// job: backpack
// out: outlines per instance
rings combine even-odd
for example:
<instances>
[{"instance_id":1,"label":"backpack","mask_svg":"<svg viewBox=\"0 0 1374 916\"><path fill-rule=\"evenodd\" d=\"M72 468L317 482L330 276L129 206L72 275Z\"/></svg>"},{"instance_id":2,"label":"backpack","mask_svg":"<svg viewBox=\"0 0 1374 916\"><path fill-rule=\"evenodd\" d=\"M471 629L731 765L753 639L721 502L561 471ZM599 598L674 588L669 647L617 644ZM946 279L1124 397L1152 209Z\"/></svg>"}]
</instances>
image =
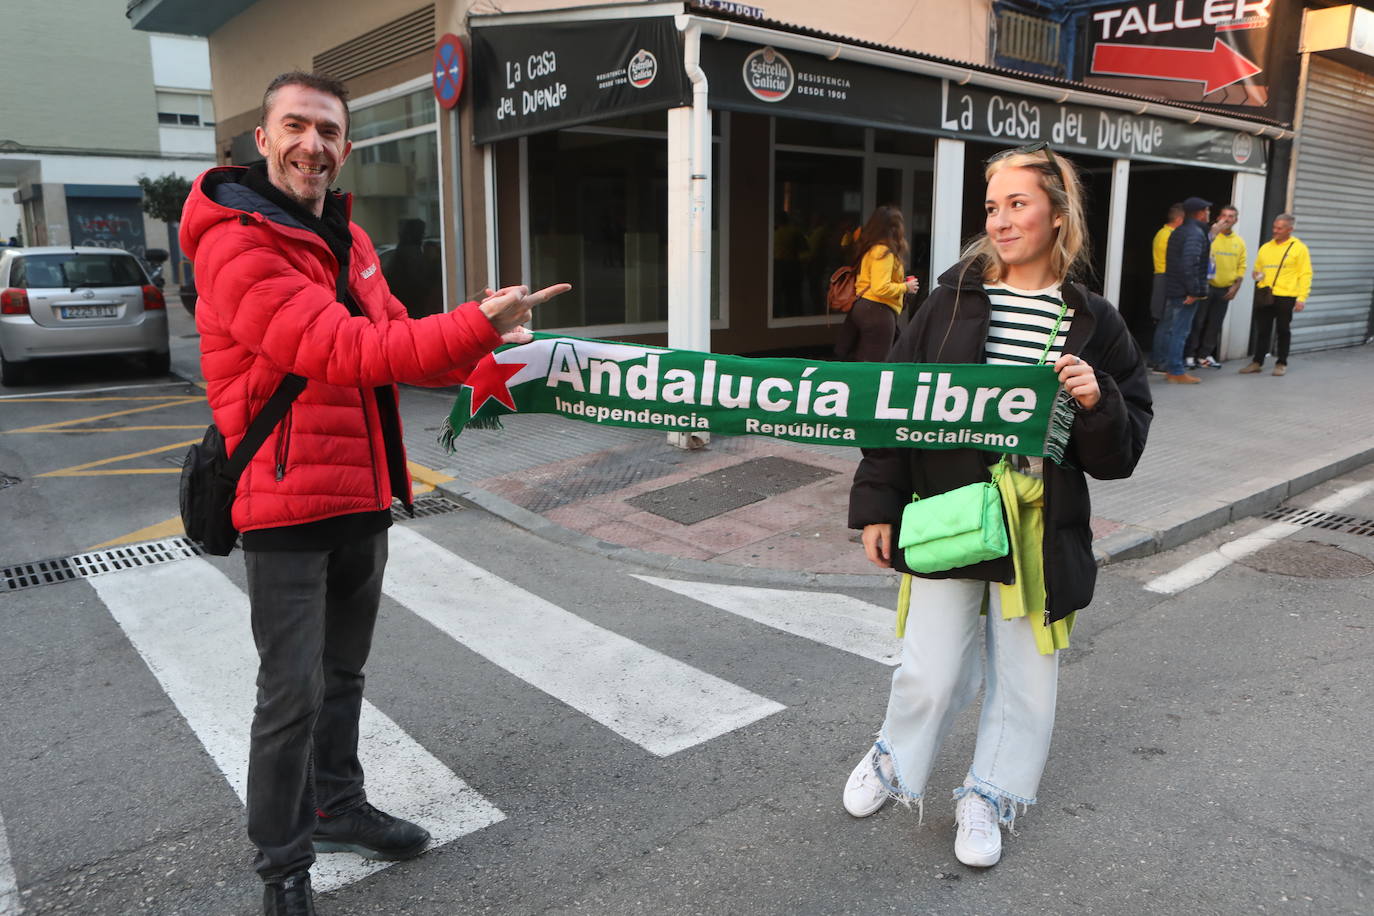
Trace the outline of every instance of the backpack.
<instances>
[{"instance_id":1,"label":"backpack","mask_svg":"<svg viewBox=\"0 0 1374 916\"><path fill-rule=\"evenodd\" d=\"M851 265L846 265L835 270L830 277L826 295L827 305L830 311L844 313L850 312L857 298L856 289L857 269Z\"/></svg>"}]
</instances>

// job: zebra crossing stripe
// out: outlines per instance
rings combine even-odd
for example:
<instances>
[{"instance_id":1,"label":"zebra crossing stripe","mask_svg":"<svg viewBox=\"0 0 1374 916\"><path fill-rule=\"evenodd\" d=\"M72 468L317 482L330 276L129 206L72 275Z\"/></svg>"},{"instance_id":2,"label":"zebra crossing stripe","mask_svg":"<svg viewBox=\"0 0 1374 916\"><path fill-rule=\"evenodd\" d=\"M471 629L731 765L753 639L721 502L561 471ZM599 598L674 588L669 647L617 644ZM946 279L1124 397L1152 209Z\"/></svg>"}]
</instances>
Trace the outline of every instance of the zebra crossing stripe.
<instances>
[{"instance_id":1,"label":"zebra crossing stripe","mask_svg":"<svg viewBox=\"0 0 1374 916\"><path fill-rule=\"evenodd\" d=\"M466 647L657 756L667 756L780 711L784 706L589 622L469 562L403 525L391 528L391 548L384 587L385 593Z\"/></svg>"},{"instance_id":2,"label":"zebra crossing stripe","mask_svg":"<svg viewBox=\"0 0 1374 916\"><path fill-rule=\"evenodd\" d=\"M251 717L256 697L257 654L251 637L248 597L221 572L205 560L191 559L139 570L138 575L100 575L88 579L241 800L245 798ZM380 711L364 700L361 714L359 755L377 806L423 825L431 832L436 847L504 819L504 815ZM343 853L320 855L312 871L312 886L321 891L344 886L390 865Z\"/></svg>"},{"instance_id":3,"label":"zebra crossing stripe","mask_svg":"<svg viewBox=\"0 0 1374 916\"><path fill-rule=\"evenodd\" d=\"M22 910L16 876L12 864L3 817L0 817L0 916L19 916Z\"/></svg>"},{"instance_id":4,"label":"zebra crossing stripe","mask_svg":"<svg viewBox=\"0 0 1374 916\"><path fill-rule=\"evenodd\" d=\"M895 635L895 616L893 610L841 594L729 585L667 579L635 574L634 578L776 629L891 666L899 664L900 642Z\"/></svg>"}]
</instances>

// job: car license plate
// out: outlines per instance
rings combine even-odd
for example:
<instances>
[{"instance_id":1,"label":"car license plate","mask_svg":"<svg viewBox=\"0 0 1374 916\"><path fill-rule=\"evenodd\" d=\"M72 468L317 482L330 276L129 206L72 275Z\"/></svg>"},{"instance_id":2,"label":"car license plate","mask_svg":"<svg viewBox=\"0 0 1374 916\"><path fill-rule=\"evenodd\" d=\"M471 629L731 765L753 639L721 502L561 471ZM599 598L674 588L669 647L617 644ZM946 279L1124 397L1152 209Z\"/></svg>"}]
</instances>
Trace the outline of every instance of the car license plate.
<instances>
[{"instance_id":1,"label":"car license plate","mask_svg":"<svg viewBox=\"0 0 1374 916\"><path fill-rule=\"evenodd\" d=\"M118 307L114 305L92 305L90 306L69 306L61 307L61 317L65 319L113 318L118 316Z\"/></svg>"}]
</instances>

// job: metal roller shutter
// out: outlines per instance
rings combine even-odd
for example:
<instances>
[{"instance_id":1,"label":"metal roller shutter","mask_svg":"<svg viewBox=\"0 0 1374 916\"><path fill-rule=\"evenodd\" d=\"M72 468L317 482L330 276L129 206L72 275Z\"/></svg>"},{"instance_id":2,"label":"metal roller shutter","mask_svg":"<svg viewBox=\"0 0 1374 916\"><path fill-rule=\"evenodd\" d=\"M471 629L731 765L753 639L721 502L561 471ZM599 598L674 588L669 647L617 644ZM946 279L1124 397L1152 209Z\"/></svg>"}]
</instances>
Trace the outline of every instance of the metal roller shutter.
<instances>
[{"instance_id":1,"label":"metal roller shutter","mask_svg":"<svg viewBox=\"0 0 1374 916\"><path fill-rule=\"evenodd\" d=\"M1374 78L1349 67L1312 55L1297 146L1293 209L1296 219L1295 234L1310 247L1315 281L1304 312L1294 316L1292 327L1293 352L1361 344L1370 337L1374 292L1374 148Z\"/></svg>"}]
</instances>

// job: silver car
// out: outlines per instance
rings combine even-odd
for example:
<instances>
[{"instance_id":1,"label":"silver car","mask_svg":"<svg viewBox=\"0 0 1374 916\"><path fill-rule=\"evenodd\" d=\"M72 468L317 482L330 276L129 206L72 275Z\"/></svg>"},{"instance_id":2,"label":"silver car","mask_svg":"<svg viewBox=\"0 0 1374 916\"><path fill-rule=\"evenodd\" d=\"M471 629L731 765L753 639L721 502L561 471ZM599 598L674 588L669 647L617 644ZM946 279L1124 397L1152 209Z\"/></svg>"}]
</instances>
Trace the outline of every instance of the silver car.
<instances>
[{"instance_id":1,"label":"silver car","mask_svg":"<svg viewBox=\"0 0 1374 916\"><path fill-rule=\"evenodd\" d=\"M34 247L26 248L0 248L0 382L7 386L21 383L29 365L36 359L104 354L141 354L150 373L162 376L168 372L170 359L166 304L160 289L153 285L138 258L123 250L91 247Z\"/></svg>"}]
</instances>

